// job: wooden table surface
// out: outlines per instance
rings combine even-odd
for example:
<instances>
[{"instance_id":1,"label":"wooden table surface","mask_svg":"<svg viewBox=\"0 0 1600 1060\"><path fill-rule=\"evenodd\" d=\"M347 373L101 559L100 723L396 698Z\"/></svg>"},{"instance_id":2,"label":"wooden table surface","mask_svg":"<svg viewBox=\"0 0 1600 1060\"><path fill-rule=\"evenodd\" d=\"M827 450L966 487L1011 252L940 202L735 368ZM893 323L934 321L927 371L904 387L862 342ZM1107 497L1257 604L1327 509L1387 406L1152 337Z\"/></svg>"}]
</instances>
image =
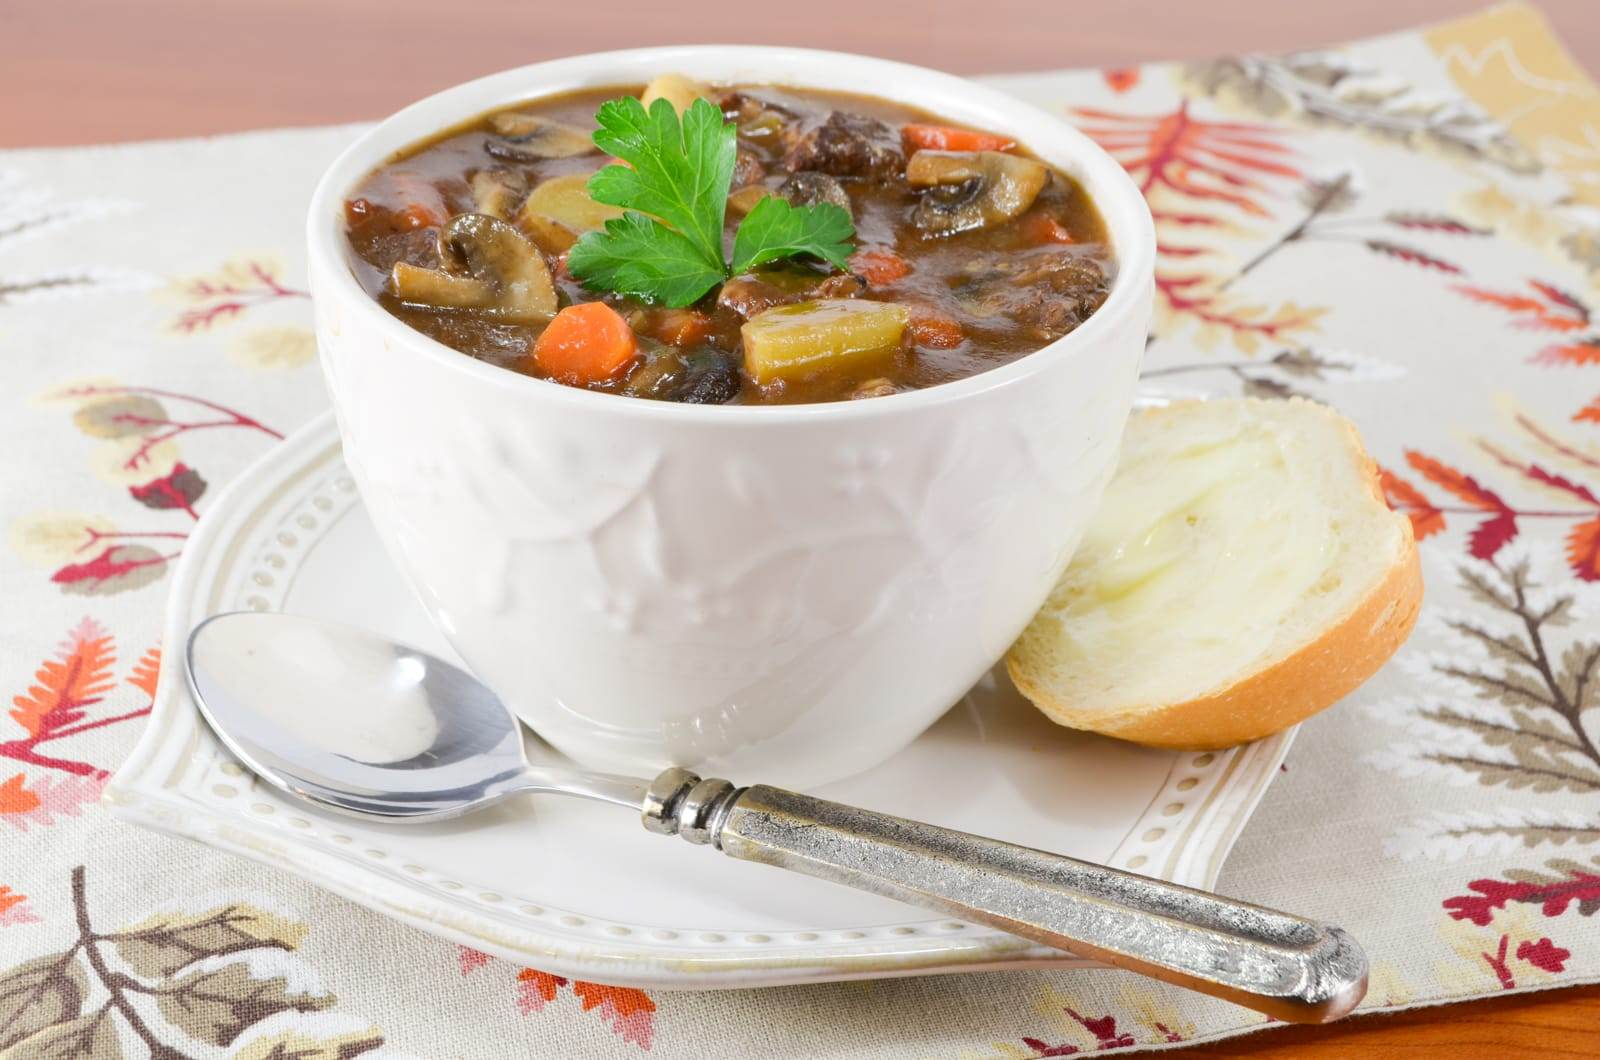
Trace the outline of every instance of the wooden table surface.
<instances>
[{"instance_id":1,"label":"wooden table surface","mask_svg":"<svg viewBox=\"0 0 1600 1060\"><path fill-rule=\"evenodd\" d=\"M0 146L32 146L130 140L376 118L442 88L489 72L563 55L641 45L704 42L789 44L876 54L967 74L1094 66L1334 43L1446 19L1486 6L1489 0L1340 0L1324 3L1259 0L1129 0L1089 5L1080 20L1046 0L918 0L914 7L854 0L807 0L790 16L774 5L734 5L701 0L604 5L506 0L271 0L252 4L234 0L0 0ZM1591 71L1600 69L1600 0L1543 0L1541 6L1565 42Z\"/></svg>"},{"instance_id":2,"label":"wooden table surface","mask_svg":"<svg viewBox=\"0 0 1600 1060\"><path fill-rule=\"evenodd\" d=\"M375 118L448 85L499 69L568 54L630 46L708 41L802 45L876 54L969 74L1131 63L1250 50L1277 50L1352 39L1464 14L1484 5L1467 0L1349 0L1324 5L1261 0L1122 1L1050 10L1041 0L920 0L913 9L849 0L809 0L791 16L772 6L740 6L696 0L630 5L529 3L524 0L281 0L249 4L217 0L0 1L0 147L108 142ZM1401 1057L1438 1051L1455 1057L1600 1057L1600 986L1360 1018L1329 1028L1286 1028L1183 1051L1184 1057L1323 1058ZM1600 71L1600 0L1543 0L1540 6L1580 63Z\"/></svg>"}]
</instances>

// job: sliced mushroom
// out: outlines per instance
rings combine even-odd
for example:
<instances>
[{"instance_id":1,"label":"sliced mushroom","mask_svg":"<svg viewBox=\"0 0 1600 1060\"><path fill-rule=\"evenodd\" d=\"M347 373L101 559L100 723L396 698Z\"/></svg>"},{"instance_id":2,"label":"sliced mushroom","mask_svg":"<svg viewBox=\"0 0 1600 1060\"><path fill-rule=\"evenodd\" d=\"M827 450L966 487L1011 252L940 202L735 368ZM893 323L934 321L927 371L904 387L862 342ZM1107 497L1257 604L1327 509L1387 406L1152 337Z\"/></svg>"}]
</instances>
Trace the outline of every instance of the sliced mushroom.
<instances>
[{"instance_id":1,"label":"sliced mushroom","mask_svg":"<svg viewBox=\"0 0 1600 1060\"><path fill-rule=\"evenodd\" d=\"M512 217L518 203L526 192L526 181L520 172L500 169L487 169L475 172L470 179L470 186L477 212L504 220Z\"/></svg>"},{"instance_id":2,"label":"sliced mushroom","mask_svg":"<svg viewBox=\"0 0 1600 1060\"><path fill-rule=\"evenodd\" d=\"M525 164L549 159L572 157L597 151L589 133L577 128L532 115L514 112L503 112L491 116L489 123L496 135L484 141L484 149L491 156L504 161Z\"/></svg>"},{"instance_id":3,"label":"sliced mushroom","mask_svg":"<svg viewBox=\"0 0 1600 1060\"><path fill-rule=\"evenodd\" d=\"M704 84L677 73L669 73L658 76L647 85L639 99L647 111L657 99L666 99L678 113L682 113L698 99L711 99L712 91Z\"/></svg>"},{"instance_id":4,"label":"sliced mushroom","mask_svg":"<svg viewBox=\"0 0 1600 1060\"><path fill-rule=\"evenodd\" d=\"M913 221L925 234L944 235L1002 224L1026 211L1047 183L1049 169L1037 160L996 152L953 152L922 150L913 155L906 167L907 181L914 187L927 189L913 211Z\"/></svg>"},{"instance_id":5,"label":"sliced mushroom","mask_svg":"<svg viewBox=\"0 0 1600 1060\"><path fill-rule=\"evenodd\" d=\"M397 262L391 275L395 294L407 303L454 309L474 309L511 322L528 323L549 319L557 309L557 298L548 268L536 247L507 222L484 214L471 213L454 216L440 231L438 248L443 270L429 270Z\"/></svg>"},{"instance_id":6,"label":"sliced mushroom","mask_svg":"<svg viewBox=\"0 0 1600 1060\"><path fill-rule=\"evenodd\" d=\"M801 206L829 203L838 206L853 216L851 199L841 182L829 174L813 171L801 171L795 173L779 187L777 194L794 205Z\"/></svg>"},{"instance_id":7,"label":"sliced mushroom","mask_svg":"<svg viewBox=\"0 0 1600 1060\"><path fill-rule=\"evenodd\" d=\"M440 308L471 309L483 308L493 303L494 291L490 285L469 276L461 276L435 269L423 268L401 261L393 265L391 277L394 294L405 303Z\"/></svg>"},{"instance_id":8,"label":"sliced mushroom","mask_svg":"<svg viewBox=\"0 0 1600 1060\"><path fill-rule=\"evenodd\" d=\"M504 221L481 214L463 214L453 217L441 230L439 244L440 255L447 271L467 275L491 285L496 295L494 308L499 315L511 320L528 321L553 317L557 307L557 300L549 269L538 249L514 227Z\"/></svg>"}]
</instances>

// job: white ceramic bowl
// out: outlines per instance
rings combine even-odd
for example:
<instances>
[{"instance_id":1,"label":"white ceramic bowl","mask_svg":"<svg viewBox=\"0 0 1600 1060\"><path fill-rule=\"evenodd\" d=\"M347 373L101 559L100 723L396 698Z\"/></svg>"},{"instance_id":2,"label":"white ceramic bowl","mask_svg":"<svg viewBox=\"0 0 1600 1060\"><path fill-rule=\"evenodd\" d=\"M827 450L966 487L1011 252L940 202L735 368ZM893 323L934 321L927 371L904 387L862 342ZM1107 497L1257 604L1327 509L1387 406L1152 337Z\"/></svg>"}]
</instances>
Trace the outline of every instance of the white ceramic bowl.
<instances>
[{"instance_id":1,"label":"white ceramic bowl","mask_svg":"<svg viewBox=\"0 0 1600 1060\"><path fill-rule=\"evenodd\" d=\"M811 785L866 769L909 743L997 661L1040 604L1072 553L1110 473L1132 398L1150 312L1155 235L1142 196L1116 163L1062 120L995 90L927 69L851 55L788 49L713 46L658 48L583 56L500 73L424 99L366 132L329 168L308 214L309 266L322 358L348 462L385 546L464 660L548 742L588 766L644 774L672 762L749 780ZM355 280L343 231L343 201L362 176L408 145L489 109L579 88L642 83L668 70L715 82L756 82L842 90L907 101L952 121L1006 133L1078 179L1101 211L1119 267L1108 301L1075 333L996 370L932 388L871 400L795 406L696 407L589 392L519 375L464 356L409 328L380 308Z\"/></svg>"}]
</instances>

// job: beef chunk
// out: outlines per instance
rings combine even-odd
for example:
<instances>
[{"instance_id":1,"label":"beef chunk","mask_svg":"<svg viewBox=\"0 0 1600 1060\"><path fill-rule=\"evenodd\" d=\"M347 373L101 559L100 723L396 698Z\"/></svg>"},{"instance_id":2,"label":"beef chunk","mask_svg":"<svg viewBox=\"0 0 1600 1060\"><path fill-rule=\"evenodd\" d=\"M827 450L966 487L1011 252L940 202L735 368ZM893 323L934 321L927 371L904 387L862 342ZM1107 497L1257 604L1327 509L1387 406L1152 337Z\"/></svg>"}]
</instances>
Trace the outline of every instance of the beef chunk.
<instances>
[{"instance_id":1,"label":"beef chunk","mask_svg":"<svg viewBox=\"0 0 1600 1060\"><path fill-rule=\"evenodd\" d=\"M850 273L835 274L824 278L796 273L773 271L741 275L729 280L722 287L717 300L718 306L732 311L746 319L775 306L822 298L854 298L865 292L867 285L862 278Z\"/></svg>"},{"instance_id":2,"label":"beef chunk","mask_svg":"<svg viewBox=\"0 0 1600 1060\"><path fill-rule=\"evenodd\" d=\"M958 289L958 297L973 315L981 317L1004 316L1033 331L1041 340L1052 341L1077 328L1106 300L1109 281L1100 263L1067 250L1050 249L991 260L969 274L971 280Z\"/></svg>"},{"instance_id":3,"label":"beef chunk","mask_svg":"<svg viewBox=\"0 0 1600 1060\"><path fill-rule=\"evenodd\" d=\"M762 162L754 153L742 149L737 152L731 187L735 190L759 183L765 175L765 168Z\"/></svg>"},{"instance_id":4,"label":"beef chunk","mask_svg":"<svg viewBox=\"0 0 1600 1060\"><path fill-rule=\"evenodd\" d=\"M808 293L806 297L821 299L854 298L863 295L868 287L867 281L861 276L854 273L836 273L825 279Z\"/></svg>"},{"instance_id":5,"label":"beef chunk","mask_svg":"<svg viewBox=\"0 0 1600 1060\"><path fill-rule=\"evenodd\" d=\"M777 194L793 205L806 206L828 203L837 206L853 216L853 204L848 193L837 179L826 174L813 171L798 171L791 176L777 190Z\"/></svg>"},{"instance_id":6,"label":"beef chunk","mask_svg":"<svg viewBox=\"0 0 1600 1060\"><path fill-rule=\"evenodd\" d=\"M797 300L799 295L753 275L732 278L723 285L717 299L717 306L729 309L741 317L747 319L773 306Z\"/></svg>"},{"instance_id":7,"label":"beef chunk","mask_svg":"<svg viewBox=\"0 0 1600 1060\"><path fill-rule=\"evenodd\" d=\"M386 275L393 263L402 261L420 268L436 269L441 265L437 247L439 231L436 227L395 230L385 222L366 224L350 233L351 244L362 259Z\"/></svg>"},{"instance_id":8,"label":"beef chunk","mask_svg":"<svg viewBox=\"0 0 1600 1060\"><path fill-rule=\"evenodd\" d=\"M897 134L885 123L869 117L834 110L822 124L807 130L790 149L784 161L785 168L795 171L812 170L836 176L879 177L891 175L903 169L904 159Z\"/></svg>"}]
</instances>

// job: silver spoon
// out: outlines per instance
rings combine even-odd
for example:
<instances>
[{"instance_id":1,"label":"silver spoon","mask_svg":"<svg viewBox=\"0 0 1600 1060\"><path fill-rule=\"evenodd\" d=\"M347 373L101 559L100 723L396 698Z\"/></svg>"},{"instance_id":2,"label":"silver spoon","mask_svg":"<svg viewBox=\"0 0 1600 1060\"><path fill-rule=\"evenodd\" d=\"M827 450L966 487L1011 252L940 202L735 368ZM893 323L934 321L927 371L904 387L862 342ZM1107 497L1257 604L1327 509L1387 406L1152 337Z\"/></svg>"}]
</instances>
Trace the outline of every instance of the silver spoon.
<instances>
[{"instance_id":1,"label":"silver spoon","mask_svg":"<svg viewBox=\"0 0 1600 1060\"><path fill-rule=\"evenodd\" d=\"M199 707L222 741L265 782L331 810L392 821L448 818L524 793L569 795L612 803L639 812L646 830L904 901L1228 1000L1290 1022L1328 1022L1348 1014L1366 993L1367 961L1358 944L1340 928L1099 865L759 785L743 788L671 767L651 781L528 764L517 719L489 689L457 666L354 627L281 614L241 612L215 616L197 626L188 640L187 675Z\"/></svg>"}]
</instances>

